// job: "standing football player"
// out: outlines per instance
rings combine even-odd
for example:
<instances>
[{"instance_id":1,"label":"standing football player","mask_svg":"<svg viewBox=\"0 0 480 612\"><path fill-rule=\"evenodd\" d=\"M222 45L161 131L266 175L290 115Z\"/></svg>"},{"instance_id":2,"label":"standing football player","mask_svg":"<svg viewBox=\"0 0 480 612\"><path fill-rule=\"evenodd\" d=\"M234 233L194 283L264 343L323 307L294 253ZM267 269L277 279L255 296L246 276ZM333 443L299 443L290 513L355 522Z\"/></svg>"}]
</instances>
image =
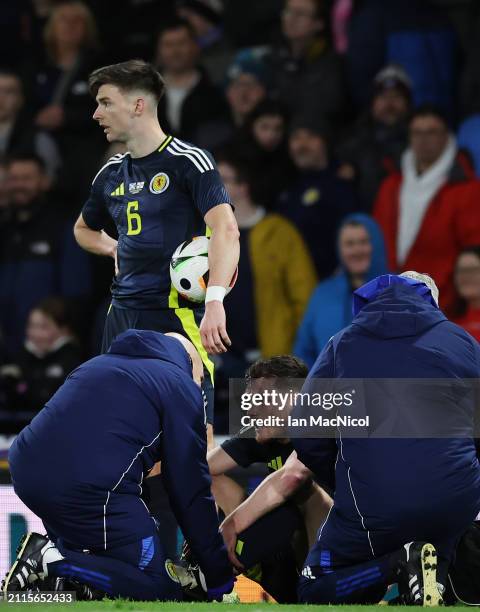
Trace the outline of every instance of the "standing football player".
<instances>
[{"instance_id":1,"label":"standing football player","mask_svg":"<svg viewBox=\"0 0 480 612\"><path fill-rule=\"evenodd\" d=\"M230 343L227 332L223 298L236 269L239 257L239 234L229 197L210 153L164 133L157 119L157 107L165 89L164 81L153 66L141 60L132 60L97 69L90 75L89 86L98 104L93 117L104 130L108 141L125 143L128 153L112 156L94 178L90 195L75 225L75 236L80 246L95 254L112 257L115 262L115 275L112 286L112 301L106 321L102 350L107 351L113 339L128 328L156 330L162 332L174 330L189 338L200 354L206 371L204 387L208 401L207 421L210 446L213 439L213 364L208 355L225 352ZM211 236L209 252L209 279L204 307L183 299L171 284L169 272L170 259L177 246L184 241L205 233ZM118 230L118 241L110 237L104 230L111 216Z\"/></svg>"}]
</instances>

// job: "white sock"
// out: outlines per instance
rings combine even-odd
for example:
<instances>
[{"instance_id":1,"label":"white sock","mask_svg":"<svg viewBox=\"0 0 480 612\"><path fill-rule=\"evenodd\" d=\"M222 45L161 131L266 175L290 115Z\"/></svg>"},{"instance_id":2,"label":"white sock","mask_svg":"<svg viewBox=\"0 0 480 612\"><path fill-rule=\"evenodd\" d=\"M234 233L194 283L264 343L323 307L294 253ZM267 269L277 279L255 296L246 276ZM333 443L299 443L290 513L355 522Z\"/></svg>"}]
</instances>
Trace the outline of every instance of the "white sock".
<instances>
[{"instance_id":1,"label":"white sock","mask_svg":"<svg viewBox=\"0 0 480 612\"><path fill-rule=\"evenodd\" d=\"M58 561L64 559L64 558L59 551L50 540L41 550L42 556L42 566L45 576L48 576L47 564Z\"/></svg>"}]
</instances>

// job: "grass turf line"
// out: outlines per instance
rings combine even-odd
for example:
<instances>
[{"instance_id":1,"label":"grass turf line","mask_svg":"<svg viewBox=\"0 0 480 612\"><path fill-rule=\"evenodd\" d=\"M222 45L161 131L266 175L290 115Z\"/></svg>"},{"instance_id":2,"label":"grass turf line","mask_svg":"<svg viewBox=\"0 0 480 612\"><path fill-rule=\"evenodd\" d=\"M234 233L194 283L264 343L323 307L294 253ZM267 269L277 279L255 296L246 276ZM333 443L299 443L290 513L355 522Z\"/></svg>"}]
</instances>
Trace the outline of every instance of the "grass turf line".
<instances>
[{"instance_id":1,"label":"grass turf line","mask_svg":"<svg viewBox=\"0 0 480 612\"><path fill-rule=\"evenodd\" d=\"M276 607L279 612L312 612L313 608L311 605L283 605L279 607L273 603L226 604L218 603L200 603L146 602L134 602L118 600L112 601L77 602L70 604L45 604L35 603L15 604L0 602L0 610L5 611L9 608L13 612L17 610L27 609L33 612L56 612L91 612L98 610L102 612L130 611L135 612L185 612L189 611L200 612L210 612L217 607L219 612L223 609L234 612L242 611L247 612L272 612ZM376 605L370 605L366 606L358 605L325 606L315 605L316 612L322 609L329 612L334 612L337 608L343 612L364 612L386 610ZM466 606L455 606L455 612L462 610L472 610Z\"/></svg>"}]
</instances>

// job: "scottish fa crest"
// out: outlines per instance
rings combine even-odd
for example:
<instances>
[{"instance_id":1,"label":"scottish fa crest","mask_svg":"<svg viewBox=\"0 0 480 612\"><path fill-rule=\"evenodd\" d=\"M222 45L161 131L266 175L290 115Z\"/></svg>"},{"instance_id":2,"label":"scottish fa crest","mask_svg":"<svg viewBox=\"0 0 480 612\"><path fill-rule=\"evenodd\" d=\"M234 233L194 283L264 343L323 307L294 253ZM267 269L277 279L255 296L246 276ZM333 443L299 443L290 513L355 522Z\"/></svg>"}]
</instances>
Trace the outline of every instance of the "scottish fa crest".
<instances>
[{"instance_id":1,"label":"scottish fa crest","mask_svg":"<svg viewBox=\"0 0 480 612\"><path fill-rule=\"evenodd\" d=\"M149 188L152 193L156 194L160 194L164 192L168 188L169 184L169 178L167 174L163 173L158 173L151 179Z\"/></svg>"}]
</instances>

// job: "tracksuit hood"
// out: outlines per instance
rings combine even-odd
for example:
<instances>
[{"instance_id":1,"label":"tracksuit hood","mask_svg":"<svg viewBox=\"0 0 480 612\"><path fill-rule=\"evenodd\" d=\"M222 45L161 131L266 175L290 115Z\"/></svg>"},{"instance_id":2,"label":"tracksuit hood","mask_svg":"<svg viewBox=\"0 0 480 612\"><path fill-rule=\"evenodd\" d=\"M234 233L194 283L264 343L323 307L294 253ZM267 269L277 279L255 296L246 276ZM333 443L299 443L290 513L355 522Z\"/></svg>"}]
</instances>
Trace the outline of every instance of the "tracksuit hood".
<instances>
[{"instance_id":1,"label":"tracksuit hood","mask_svg":"<svg viewBox=\"0 0 480 612\"><path fill-rule=\"evenodd\" d=\"M141 358L149 358L156 359L176 365L186 372L190 377L192 374L192 368L188 354L180 342L176 339L155 331L130 329L117 336L113 342L108 352L112 354L116 354Z\"/></svg>"},{"instance_id":2,"label":"tracksuit hood","mask_svg":"<svg viewBox=\"0 0 480 612\"><path fill-rule=\"evenodd\" d=\"M373 335L382 338L397 338L415 336L440 323L447 320L444 314L435 306L428 289L424 286L428 293L419 294L414 286L404 283L392 284L387 287L379 287L368 295L364 290L363 295L358 295L370 282L366 284L354 293L354 309L357 304L357 313L351 324L358 325Z\"/></svg>"}]
</instances>

